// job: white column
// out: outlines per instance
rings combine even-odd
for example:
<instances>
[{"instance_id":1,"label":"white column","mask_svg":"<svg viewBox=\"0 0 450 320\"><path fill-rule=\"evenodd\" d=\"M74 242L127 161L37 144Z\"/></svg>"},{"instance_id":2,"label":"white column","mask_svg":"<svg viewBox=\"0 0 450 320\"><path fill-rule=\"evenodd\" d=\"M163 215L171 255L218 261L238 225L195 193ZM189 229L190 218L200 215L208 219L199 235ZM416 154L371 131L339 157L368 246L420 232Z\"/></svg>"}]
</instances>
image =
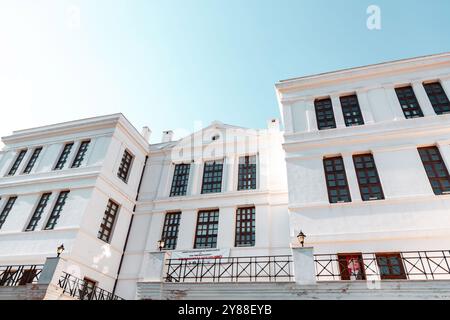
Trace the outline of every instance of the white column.
<instances>
[{"instance_id":1,"label":"white column","mask_svg":"<svg viewBox=\"0 0 450 320\"><path fill-rule=\"evenodd\" d=\"M299 285L312 285L316 284L314 258L313 247L292 247L293 262L294 270L295 282Z\"/></svg>"},{"instance_id":2,"label":"white column","mask_svg":"<svg viewBox=\"0 0 450 320\"><path fill-rule=\"evenodd\" d=\"M399 120L405 119L405 117L399 101L395 91L394 85L390 86L392 85L388 86L383 86L388 103L394 118L393 119L394 121Z\"/></svg>"},{"instance_id":3,"label":"white column","mask_svg":"<svg viewBox=\"0 0 450 320\"><path fill-rule=\"evenodd\" d=\"M342 110L342 105L341 107L340 99L338 95L331 95L331 97L333 109L336 125L337 129L338 128L346 127Z\"/></svg>"},{"instance_id":4,"label":"white column","mask_svg":"<svg viewBox=\"0 0 450 320\"><path fill-rule=\"evenodd\" d=\"M180 221L178 237L177 242L177 250L188 250L193 248L195 236L197 219L197 210L183 210Z\"/></svg>"},{"instance_id":5,"label":"white column","mask_svg":"<svg viewBox=\"0 0 450 320\"><path fill-rule=\"evenodd\" d=\"M271 237L270 229L271 223L270 209L267 205L265 206L256 206L255 209L255 247L259 247L264 248L270 247L271 242L272 244Z\"/></svg>"},{"instance_id":6,"label":"white column","mask_svg":"<svg viewBox=\"0 0 450 320\"><path fill-rule=\"evenodd\" d=\"M168 257L170 253L162 251L158 251L156 252L151 252L145 253L143 266L145 266L142 271L141 276L142 281L147 282L163 282L163 274L165 265L165 261Z\"/></svg>"},{"instance_id":7,"label":"white column","mask_svg":"<svg viewBox=\"0 0 450 320\"><path fill-rule=\"evenodd\" d=\"M357 92L358 101L360 106L361 111L364 121L365 124L370 124L375 122L368 97L367 90L362 90Z\"/></svg>"},{"instance_id":8,"label":"white column","mask_svg":"<svg viewBox=\"0 0 450 320\"><path fill-rule=\"evenodd\" d=\"M442 157L445 164L448 170L450 171L450 145L446 144L448 143L443 143L439 142L437 144Z\"/></svg>"},{"instance_id":9,"label":"white column","mask_svg":"<svg viewBox=\"0 0 450 320\"><path fill-rule=\"evenodd\" d=\"M343 155L343 158L346 174L352 201L362 201L361 195L357 178L356 174L352 157L351 153L350 155Z\"/></svg>"},{"instance_id":10,"label":"white column","mask_svg":"<svg viewBox=\"0 0 450 320\"><path fill-rule=\"evenodd\" d=\"M283 103L282 101L283 122L284 124L284 129L286 134L293 133L294 131L294 123L293 118L292 105L288 103Z\"/></svg>"},{"instance_id":11,"label":"white column","mask_svg":"<svg viewBox=\"0 0 450 320\"><path fill-rule=\"evenodd\" d=\"M429 116L436 115L436 114L425 90L421 81L416 81L412 83L412 87L414 92L416 96L424 116Z\"/></svg>"},{"instance_id":12,"label":"white column","mask_svg":"<svg viewBox=\"0 0 450 320\"><path fill-rule=\"evenodd\" d=\"M450 77L446 78L441 78L441 85L449 100L450 98Z\"/></svg>"},{"instance_id":13,"label":"white column","mask_svg":"<svg viewBox=\"0 0 450 320\"><path fill-rule=\"evenodd\" d=\"M230 248L234 247L235 223L235 211L234 207L226 207L220 209L219 216L218 236L217 243L217 248Z\"/></svg>"},{"instance_id":14,"label":"white column","mask_svg":"<svg viewBox=\"0 0 450 320\"><path fill-rule=\"evenodd\" d=\"M237 190L237 170L239 158L235 155L232 155L228 157L227 158L226 164L227 168L227 175L226 180L227 182L226 187L226 191L232 192Z\"/></svg>"},{"instance_id":15,"label":"white column","mask_svg":"<svg viewBox=\"0 0 450 320\"><path fill-rule=\"evenodd\" d=\"M310 100L306 102L306 110L307 128L306 132L311 132L318 131L318 128L316 115L315 111L314 100Z\"/></svg>"},{"instance_id":16,"label":"white column","mask_svg":"<svg viewBox=\"0 0 450 320\"><path fill-rule=\"evenodd\" d=\"M201 190L202 176L203 163L199 159L191 164L191 169L192 173L190 174L189 183L189 195L196 195L200 194Z\"/></svg>"}]
</instances>

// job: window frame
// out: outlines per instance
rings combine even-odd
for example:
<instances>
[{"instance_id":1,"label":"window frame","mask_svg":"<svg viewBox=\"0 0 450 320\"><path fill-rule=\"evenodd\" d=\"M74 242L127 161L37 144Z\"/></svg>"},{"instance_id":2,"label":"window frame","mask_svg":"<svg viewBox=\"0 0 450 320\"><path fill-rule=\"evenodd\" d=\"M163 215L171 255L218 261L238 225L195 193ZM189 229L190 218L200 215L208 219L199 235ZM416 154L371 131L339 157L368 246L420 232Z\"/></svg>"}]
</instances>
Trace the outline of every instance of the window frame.
<instances>
[{"instance_id":1,"label":"window frame","mask_svg":"<svg viewBox=\"0 0 450 320\"><path fill-rule=\"evenodd\" d=\"M129 176L130 176L135 157L133 153L128 149L125 149L121 160L119 166L117 174L118 178L124 182L124 183L128 183ZM124 166L126 166L126 169L124 169ZM129 162L127 159L130 158Z\"/></svg>"},{"instance_id":2,"label":"window frame","mask_svg":"<svg viewBox=\"0 0 450 320\"><path fill-rule=\"evenodd\" d=\"M102 220L98 231L97 238L102 241L106 243L111 243L115 227L120 210L120 205L115 201L111 199L109 199L107 203L106 208L102 217ZM112 221L108 221L109 217L112 217ZM111 227L108 227L107 224L109 222L111 225ZM112 206L116 206L116 209L112 209ZM113 210L113 215L109 210ZM106 239L102 238L106 236ZM105 231L109 233L106 234Z\"/></svg>"},{"instance_id":3,"label":"window frame","mask_svg":"<svg viewBox=\"0 0 450 320\"><path fill-rule=\"evenodd\" d=\"M360 252L353 253L338 253L337 256L338 261L341 280L347 281L351 281L351 280L355 281L366 280L365 265L363 258L363 254ZM348 267L350 259L358 261L360 273L356 275L350 273ZM356 276L356 279L352 279L352 276Z\"/></svg>"},{"instance_id":4,"label":"window frame","mask_svg":"<svg viewBox=\"0 0 450 320\"><path fill-rule=\"evenodd\" d=\"M385 198L381 180L377 169L374 157L372 153L364 153L362 154L356 154L352 156L356 175L360 191L362 201L373 201L384 200ZM356 158L361 157L365 157L370 156L373 164L372 169L365 168L365 164L363 168L357 168ZM359 176L359 172L362 171L366 173L366 177L367 181L371 176L367 173L371 170L374 170L375 174L373 177L377 178L377 183L370 183L368 182L363 184ZM380 189L380 193L381 197L369 197L368 199L364 199L365 197L363 192L363 188L368 188L372 195L372 189L378 186ZM364 160L363 163L367 163Z\"/></svg>"},{"instance_id":5,"label":"window frame","mask_svg":"<svg viewBox=\"0 0 450 320\"><path fill-rule=\"evenodd\" d=\"M364 118L360 106L358 97L356 93L352 94L346 95L339 97L340 102L343 116L346 127L351 127L360 126L365 124ZM352 109L356 109L357 115L352 114L356 111ZM353 98L357 102L352 104ZM345 114L351 112L351 115L347 116ZM350 110L345 110L348 108Z\"/></svg>"},{"instance_id":6,"label":"window frame","mask_svg":"<svg viewBox=\"0 0 450 320\"><path fill-rule=\"evenodd\" d=\"M52 195L52 193L50 192L45 192L43 193L42 193L33 211L33 213L27 224L27 225L24 231L26 232L30 232L35 231L40 221L45 210Z\"/></svg>"},{"instance_id":7,"label":"window frame","mask_svg":"<svg viewBox=\"0 0 450 320\"><path fill-rule=\"evenodd\" d=\"M175 163L174 166L172 178L172 183L170 189L169 197L186 196L189 183L191 168L191 163ZM181 191L179 190L181 187Z\"/></svg>"},{"instance_id":8,"label":"window frame","mask_svg":"<svg viewBox=\"0 0 450 320\"><path fill-rule=\"evenodd\" d=\"M175 250L177 245L180 224L182 212L180 211L173 211L169 212L166 212L164 219L163 226L161 234L161 240L164 241L164 245L163 250ZM167 245L170 243L170 246Z\"/></svg>"},{"instance_id":9,"label":"window frame","mask_svg":"<svg viewBox=\"0 0 450 320\"><path fill-rule=\"evenodd\" d=\"M420 118L424 117L423 111L421 106L417 98L417 96L412 85L411 84L400 86L395 88L395 92L403 113L406 119L411 119ZM416 114L412 116L405 113L408 112L416 112ZM411 107L411 103L417 104L413 107ZM410 92L404 92L408 90ZM406 95L409 93L409 96Z\"/></svg>"},{"instance_id":10,"label":"window frame","mask_svg":"<svg viewBox=\"0 0 450 320\"><path fill-rule=\"evenodd\" d=\"M51 212L49 216L45 225L44 230L53 230L57 224L60 217L62 211L66 203L68 197L70 193L70 190L64 190L59 192L58 196L54 204Z\"/></svg>"},{"instance_id":11,"label":"window frame","mask_svg":"<svg viewBox=\"0 0 450 320\"><path fill-rule=\"evenodd\" d=\"M23 171L21 172L24 174L30 174L36 164L37 160L38 160L41 153L42 153L43 147L41 146L42 147L38 147L34 148L32 153L28 160L26 165Z\"/></svg>"},{"instance_id":12,"label":"window frame","mask_svg":"<svg viewBox=\"0 0 450 320\"><path fill-rule=\"evenodd\" d=\"M244 206L242 207L237 207L235 213L235 242L234 246L239 248L246 247L255 247L256 243L256 206ZM247 237L245 236L250 236L250 241L242 240L242 237ZM250 227L242 225L242 223L250 223ZM247 215L251 215L250 219L247 219ZM250 228L250 232L244 229ZM247 213L246 210L253 210Z\"/></svg>"},{"instance_id":13,"label":"window frame","mask_svg":"<svg viewBox=\"0 0 450 320\"><path fill-rule=\"evenodd\" d=\"M223 179L224 159L216 160L205 161L203 167L203 174L202 181L201 194L208 194L221 193L222 191ZM220 188L214 186L219 184L219 182L215 180L220 177ZM212 166L210 165L214 166L212 170L207 171L207 166ZM205 176L210 173L213 175L210 177ZM204 181L207 179L212 179L212 181ZM220 171L216 168L220 165ZM214 175L220 173L220 175Z\"/></svg>"},{"instance_id":14,"label":"window frame","mask_svg":"<svg viewBox=\"0 0 450 320\"><path fill-rule=\"evenodd\" d=\"M336 156L332 157L324 157L323 159L324 175L327 188L327 191L330 205L331 204L349 203L353 201L352 200L350 189L346 173L346 170L344 160L342 156ZM337 190L337 197L340 199L342 198L340 190L346 189L348 196L348 200L341 200L335 201L337 202L332 201L333 195L331 194L333 190ZM338 184L339 179L336 177L339 173L344 175L345 186L341 188ZM336 169L336 165L335 160L341 160L343 169L338 171ZM328 177L329 174L333 174L336 178L334 180L336 183L335 187L330 185L331 180ZM332 161L333 171L329 172L327 170L327 166L326 161Z\"/></svg>"},{"instance_id":15,"label":"window frame","mask_svg":"<svg viewBox=\"0 0 450 320\"><path fill-rule=\"evenodd\" d=\"M74 158L72 161L71 168L78 168L82 165L84 160L85 160L87 152L92 141L90 139L86 139L81 141Z\"/></svg>"},{"instance_id":16,"label":"window frame","mask_svg":"<svg viewBox=\"0 0 450 320\"><path fill-rule=\"evenodd\" d=\"M429 146L427 147L421 147L417 148L418 152L424 168L426 174L429 180L432 189L434 194L439 196L440 195L445 195L450 194L450 186L446 189L442 182L442 181L446 181L450 183L450 175L446 164L438 147L436 146ZM431 156L427 151L427 155L430 160L426 161L423 158L421 152L426 150L436 150L437 152L436 154L439 158L439 160L431 160ZM435 166L437 164L441 164L445 175L446 176L440 178L437 170ZM435 177L430 177L430 176L427 170L427 165L431 165L433 173ZM438 193L436 188L432 185L434 181L437 181L440 187L439 188L440 192Z\"/></svg>"},{"instance_id":17,"label":"window frame","mask_svg":"<svg viewBox=\"0 0 450 320\"><path fill-rule=\"evenodd\" d=\"M69 159L69 157L75 144L74 142L66 142L61 150L56 162L53 168L54 171L61 170L63 170L66 164Z\"/></svg>"},{"instance_id":18,"label":"window frame","mask_svg":"<svg viewBox=\"0 0 450 320\"><path fill-rule=\"evenodd\" d=\"M0 230L1 230L7 218L14 206L15 202L16 202L18 197L16 196L9 196L4 205L1 212L0 213Z\"/></svg>"},{"instance_id":19,"label":"window frame","mask_svg":"<svg viewBox=\"0 0 450 320\"><path fill-rule=\"evenodd\" d=\"M258 163L258 159L257 155L245 155L238 158L238 174L237 189L238 191L253 190L257 190ZM241 159L244 158L244 163L241 164ZM251 158L254 158L254 163L251 163ZM242 173L241 171L242 168Z\"/></svg>"},{"instance_id":20,"label":"window frame","mask_svg":"<svg viewBox=\"0 0 450 320\"><path fill-rule=\"evenodd\" d=\"M16 156L11 166L8 171L7 175L5 176L14 176L17 172L28 151L28 149L20 149L16 154Z\"/></svg>"},{"instance_id":21,"label":"window frame","mask_svg":"<svg viewBox=\"0 0 450 320\"><path fill-rule=\"evenodd\" d=\"M197 220L195 232L194 245L194 249L212 249L217 248L217 244L219 227L219 223L220 213L219 209L210 209L208 210L202 210L198 211L197 216ZM199 227L205 225L206 227L201 229L205 229L205 234L199 234ZM201 221L201 214L207 214L207 221ZM204 244L206 245L202 246L200 242L204 242L199 239L205 239ZM210 235L209 232L211 229L215 232ZM214 239L211 242L210 239Z\"/></svg>"},{"instance_id":22,"label":"window frame","mask_svg":"<svg viewBox=\"0 0 450 320\"><path fill-rule=\"evenodd\" d=\"M329 97L325 98L318 98L314 100L314 105L315 113L316 117L317 127L319 131L323 130L336 129L337 127L336 120L333 107L332 99ZM330 118L327 121L327 117L330 117L330 114L326 114L327 112L331 112L332 118L332 122ZM329 102L329 106L325 106L325 101ZM324 120L320 120L319 117L322 117L321 116L325 118ZM320 124L324 124L325 121L327 125L322 125ZM318 109L321 108L321 110Z\"/></svg>"},{"instance_id":23,"label":"window frame","mask_svg":"<svg viewBox=\"0 0 450 320\"><path fill-rule=\"evenodd\" d=\"M437 80L437 81L424 82L423 87L436 115L439 115L450 114L450 101L449 97L442 84L441 81ZM436 102L440 99L438 99L438 94L434 92L435 91L434 89L429 86L435 86L433 85L437 85L439 86L441 91L441 95L443 95L447 101L446 103ZM447 111L442 111L441 109L446 107ZM434 103L433 104L434 98L436 103ZM430 97L431 94L433 98ZM439 111L436 110L439 109Z\"/></svg>"},{"instance_id":24,"label":"window frame","mask_svg":"<svg viewBox=\"0 0 450 320\"><path fill-rule=\"evenodd\" d=\"M407 274L406 274L404 265L401 253L395 252L382 252L378 253L375 253L375 258L379 271L379 275L381 280L407 280ZM380 263L380 259L383 258L387 258L388 262L390 257L394 257L398 259L399 263L398 265L394 265L389 262L386 266L389 270L389 274L387 275L382 274L382 272L381 267L386 265L382 265ZM391 273L392 269L392 267L396 267L394 266L399 266L400 268L400 273L401 274L397 275Z\"/></svg>"}]
</instances>

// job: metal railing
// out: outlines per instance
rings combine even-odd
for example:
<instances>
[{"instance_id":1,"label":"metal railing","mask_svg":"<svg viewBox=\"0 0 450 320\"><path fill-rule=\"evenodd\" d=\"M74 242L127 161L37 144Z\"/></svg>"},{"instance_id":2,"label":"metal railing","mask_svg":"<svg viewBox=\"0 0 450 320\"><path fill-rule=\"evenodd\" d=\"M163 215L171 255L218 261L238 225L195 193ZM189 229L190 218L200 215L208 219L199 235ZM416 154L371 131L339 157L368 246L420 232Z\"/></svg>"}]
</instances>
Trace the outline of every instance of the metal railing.
<instances>
[{"instance_id":1,"label":"metal railing","mask_svg":"<svg viewBox=\"0 0 450 320\"><path fill-rule=\"evenodd\" d=\"M63 292L71 296L80 300L125 300L117 295L114 295L110 292L100 288L85 280L80 279L72 275L62 271L62 275L58 282L58 286L63 289Z\"/></svg>"},{"instance_id":2,"label":"metal railing","mask_svg":"<svg viewBox=\"0 0 450 320\"><path fill-rule=\"evenodd\" d=\"M314 256L316 271L316 280L321 281L352 280L387 280L391 279L402 280L450 280L450 250L444 250L440 251L412 251L396 253L373 253L351 254L319 254Z\"/></svg>"},{"instance_id":3,"label":"metal railing","mask_svg":"<svg viewBox=\"0 0 450 320\"><path fill-rule=\"evenodd\" d=\"M0 286L19 286L28 284L33 283L37 283L43 268L43 265L10 265L8 266L0 266Z\"/></svg>"},{"instance_id":4,"label":"metal railing","mask_svg":"<svg viewBox=\"0 0 450 320\"><path fill-rule=\"evenodd\" d=\"M266 256L244 257L231 257L196 259L168 259L165 264L166 270L164 278L166 282L288 282L293 281L293 264L291 255L285 255L281 256Z\"/></svg>"}]
</instances>

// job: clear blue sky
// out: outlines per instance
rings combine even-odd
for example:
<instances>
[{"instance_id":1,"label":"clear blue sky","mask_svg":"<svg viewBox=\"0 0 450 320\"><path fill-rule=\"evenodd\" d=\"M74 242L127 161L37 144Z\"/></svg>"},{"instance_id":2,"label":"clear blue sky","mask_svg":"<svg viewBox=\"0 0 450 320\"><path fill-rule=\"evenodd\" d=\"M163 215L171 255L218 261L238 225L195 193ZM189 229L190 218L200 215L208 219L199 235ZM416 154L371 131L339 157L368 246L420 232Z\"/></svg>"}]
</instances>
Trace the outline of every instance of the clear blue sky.
<instances>
[{"instance_id":1,"label":"clear blue sky","mask_svg":"<svg viewBox=\"0 0 450 320\"><path fill-rule=\"evenodd\" d=\"M450 0L417 1L409 0L342 0L338 1L270 0L99 0L73 1L0 0L0 104L3 112L0 122L0 135L8 135L12 130L121 111L138 128L148 124L153 131L153 142L159 141L162 130L175 129L178 134L192 130L195 120L207 125L214 120L247 127L264 127L267 118L279 116L273 84L282 79L391 60L450 51ZM379 32L366 29L366 9L373 3L381 8L382 28Z\"/></svg>"}]
</instances>

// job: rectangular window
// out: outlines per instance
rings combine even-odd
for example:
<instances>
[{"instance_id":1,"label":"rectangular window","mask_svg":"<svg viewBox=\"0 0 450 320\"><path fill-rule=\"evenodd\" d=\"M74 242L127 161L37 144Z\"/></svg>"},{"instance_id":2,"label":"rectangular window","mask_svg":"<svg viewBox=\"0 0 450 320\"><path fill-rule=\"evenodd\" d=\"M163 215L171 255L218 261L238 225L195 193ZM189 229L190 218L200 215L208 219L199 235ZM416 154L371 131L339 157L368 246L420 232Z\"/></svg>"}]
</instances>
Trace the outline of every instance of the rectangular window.
<instances>
[{"instance_id":1,"label":"rectangular window","mask_svg":"<svg viewBox=\"0 0 450 320\"><path fill-rule=\"evenodd\" d=\"M425 90L433 107L436 114L439 115L450 113L450 102L440 82L435 82L433 83L424 84Z\"/></svg>"},{"instance_id":2,"label":"rectangular window","mask_svg":"<svg viewBox=\"0 0 450 320\"><path fill-rule=\"evenodd\" d=\"M362 256L362 254L358 253L352 253L348 254L338 254L338 258L341 280L366 280L365 271L365 265Z\"/></svg>"},{"instance_id":3,"label":"rectangular window","mask_svg":"<svg viewBox=\"0 0 450 320\"><path fill-rule=\"evenodd\" d=\"M384 196L381 184L375 164L374 159L372 154L362 154L353 156L354 165L360 189L361 195L363 201L378 200L384 199Z\"/></svg>"},{"instance_id":4,"label":"rectangular window","mask_svg":"<svg viewBox=\"0 0 450 320\"><path fill-rule=\"evenodd\" d=\"M189 178L190 170L190 164L176 164L174 169L174 173L171 187L170 196L182 196L186 195Z\"/></svg>"},{"instance_id":5,"label":"rectangular window","mask_svg":"<svg viewBox=\"0 0 450 320\"><path fill-rule=\"evenodd\" d=\"M238 190L249 190L256 189L256 176L257 172L256 161L256 156L245 156L239 158L238 179Z\"/></svg>"},{"instance_id":6,"label":"rectangular window","mask_svg":"<svg viewBox=\"0 0 450 320\"><path fill-rule=\"evenodd\" d=\"M88 147L90 143L90 140L88 140L81 142L81 143L74 160L71 167L74 168L79 168L82 163L86 154Z\"/></svg>"},{"instance_id":7,"label":"rectangular window","mask_svg":"<svg viewBox=\"0 0 450 320\"><path fill-rule=\"evenodd\" d=\"M80 290L80 300L92 300L94 294L97 287L97 281L84 277L83 282L82 290Z\"/></svg>"},{"instance_id":8,"label":"rectangular window","mask_svg":"<svg viewBox=\"0 0 450 320\"><path fill-rule=\"evenodd\" d=\"M47 205L49 199L51 195L51 193L44 193L41 197L29 223L25 230L26 231L34 231L37 225L41 218L43 212Z\"/></svg>"},{"instance_id":9,"label":"rectangular window","mask_svg":"<svg viewBox=\"0 0 450 320\"><path fill-rule=\"evenodd\" d=\"M8 176L12 176L15 174L21 163L26 154L27 150L25 149L23 150L21 150L17 156L13 164L13 165L8 173Z\"/></svg>"},{"instance_id":10,"label":"rectangular window","mask_svg":"<svg viewBox=\"0 0 450 320\"><path fill-rule=\"evenodd\" d=\"M219 210L210 210L208 211L201 211L198 213L197 226L196 231L194 248L215 248L217 244L217 240L219 219Z\"/></svg>"},{"instance_id":11,"label":"rectangular window","mask_svg":"<svg viewBox=\"0 0 450 320\"><path fill-rule=\"evenodd\" d=\"M201 194L216 193L221 192L222 181L223 161L219 160L220 161L210 161L205 163L204 168L202 188Z\"/></svg>"},{"instance_id":12,"label":"rectangular window","mask_svg":"<svg viewBox=\"0 0 450 320\"><path fill-rule=\"evenodd\" d=\"M57 223L60 216L62 210L65 204L67 198L70 191L61 191L54 206L50 216L45 227L45 230L49 230L54 229Z\"/></svg>"},{"instance_id":13,"label":"rectangular window","mask_svg":"<svg viewBox=\"0 0 450 320\"><path fill-rule=\"evenodd\" d=\"M64 147L62 152L55 166L54 170L59 170L63 169L64 166L67 161L69 155L74 144L75 143L66 143Z\"/></svg>"},{"instance_id":14,"label":"rectangular window","mask_svg":"<svg viewBox=\"0 0 450 320\"><path fill-rule=\"evenodd\" d=\"M336 128L336 126L334 114L332 104L332 102L330 98L326 98L326 99L315 100L315 109L318 128L319 130L330 129Z\"/></svg>"},{"instance_id":15,"label":"rectangular window","mask_svg":"<svg viewBox=\"0 0 450 320\"><path fill-rule=\"evenodd\" d=\"M131 168L132 162L134 157L126 150L125 150L120 164L119 169L117 174L120 179L126 183L128 178L129 172Z\"/></svg>"},{"instance_id":16,"label":"rectangular window","mask_svg":"<svg viewBox=\"0 0 450 320\"><path fill-rule=\"evenodd\" d=\"M13 197L9 197L0 215L0 229L1 229L13 206L17 198L16 196L11 196Z\"/></svg>"},{"instance_id":17,"label":"rectangular window","mask_svg":"<svg viewBox=\"0 0 450 320\"><path fill-rule=\"evenodd\" d=\"M176 248L178 233L181 215L181 212L172 212L170 213L166 213L164 223L161 239L164 243L164 249L173 250Z\"/></svg>"},{"instance_id":18,"label":"rectangular window","mask_svg":"<svg viewBox=\"0 0 450 320\"><path fill-rule=\"evenodd\" d=\"M423 117L423 113L421 109L415 94L411 86L404 87L395 89L396 93L404 114L406 119L421 117Z\"/></svg>"},{"instance_id":19,"label":"rectangular window","mask_svg":"<svg viewBox=\"0 0 450 320\"><path fill-rule=\"evenodd\" d=\"M402 260L400 253L377 253L376 256L377 264L379 268L380 272L380 277L382 280L389 279L407 279Z\"/></svg>"},{"instance_id":20,"label":"rectangular window","mask_svg":"<svg viewBox=\"0 0 450 320\"><path fill-rule=\"evenodd\" d=\"M351 95L349 96L340 97L340 100L344 118L345 123L347 127L353 126L364 125L364 121L358 100L357 95Z\"/></svg>"},{"instance_id":21,"label":"rectangular window","mask_svg":"<svg viewBox=\"0 0 450 320\"><path fill-rule=\"evenodd\" d=\"M42 150L42 147L41 147L34 149L34 150L24 170L24 174L29 174L33 168Z\"/></svg>"},{"instance_id":22,"label":"rectangular window","mask_svg":"<svg viewBox=\"0 0 450 320\"><path fill-rule=\"evenodd\" d=\"M329 200L330 203L336 203L351 202L351 198L348 185L343 158L341 157L336 157L332 158L325 158L323 161L328 192Z\"/></svg>"},{"instance_id":23,"label":"rectangular window","mask_svg":"<svg viewBox=\"0 0 450 320\"><path fill-rule=\"evenodd\" d=\"M247 247L255 245L255 207L249 207L247 208L238 208L236 214L236 222L235 243L235 247Z\"/></svg>"},{"instance_id":24,"label":"rectangular window","mask_svg":"<svg viewBox=\"0 0 450 320\"><path fill-rule=\"evenodd\" d=\"M450 193L450 178L449 173L446 167L438 148L436 147L427 147L425 148L418 148L419 153L428 177L434 192L437 195L447 194Z\"/></svg>"},{"instance_id":25,"label":"rectangular window","mask_svg":"<svg viewBox=\"0 0 450 320\"><path fill-rule=\"evenodd\" d=\"M109 200L106 210L105 210L103 219L98 234L98 238L108 243L109 243L112 236L112 233L114 225L118 212L119 208L118 204L111 200Z\"/></svg>"}]
</instances>

